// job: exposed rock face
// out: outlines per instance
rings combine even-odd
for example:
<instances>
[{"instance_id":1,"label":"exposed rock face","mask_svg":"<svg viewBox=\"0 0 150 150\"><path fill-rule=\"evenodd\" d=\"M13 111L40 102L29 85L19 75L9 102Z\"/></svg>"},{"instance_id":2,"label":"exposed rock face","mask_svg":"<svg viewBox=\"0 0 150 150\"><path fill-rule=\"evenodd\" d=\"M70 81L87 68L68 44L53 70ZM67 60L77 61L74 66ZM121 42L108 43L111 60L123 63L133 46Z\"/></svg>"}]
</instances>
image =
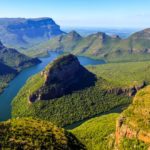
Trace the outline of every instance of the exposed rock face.
<instances>
[{"instance_id":1,"label":"exposed rock face","mask_svg":"<svg viewBox=\"0 0 150 150\"><path fill-rule=\"evenodd\" d=\"M25 48L30 45L34 44L50 39L50 38L63 33L60 29L59 25L58 25L50 18L41 18L33 19L15 18L0 18L0 38L4 44L5 44L14 48L16 48L16 46Z\"/></svg>"},{"instance_id":2,"label":"exposed rock face","mask_svg":"<svg viewBox=\"0 0 150 150\"><path fill-rule=\"evenodd\" d=\"M119 145L121 141L122 143L123 138L136 139L145 142L146 144L150 144L150 86L147 87L139 91L136 95L133 101L133 104L126 110L125 110L117 121L116 128L116 144Z\"/></svg>"},{"instance_id":3,"label":"exposed rock face","mask_svg":"<svg viewBox=\"0 0 150 150\"><path fill-rule=\"evenodd\" d=\"M131 128L133 127L130 127L122 122L120 125L120 120L124 119L123 118L119 118L117 122L116 129L116 144L119 144L122 138L127 137L125 138L134 139L132 138L140 140L146 143L150 144L150 133L145 131L143 131L139 129L136 129L138 130Z\"/></svg>"},{"instance_id":4,"label":"exposed rock face","mask_svg":"<svg viewBox=\"0 0 150 150\"><path fill-rule=\"evenodd\" d=\"M107 93L111 94L122 95L126 95L130 97L135 95L138 91L146 86L146 82L144 80L141 85L130 87L132 88L118 88L107 90Z\"/></svg>"},{"instance_id":5,"label":"exposed rock face","mask_svg":"<svg viewBox=\"0 0 150 150\"><path fill-rule=\"evenodd\" d=\"M41 72L41 76L44 76L45 80L45 82L43 86L38 90L30 96L29 100L32 102L36 101L37 100L47 100L57 98L62 96L68 94L72 93L74 91L86 88L86 87L94 85L96 79L94 74L91 73L82 66L80 64L78 60L74 55L70 54L57 59L56 59L48 70Z\"/></svg>"}]
</instances>

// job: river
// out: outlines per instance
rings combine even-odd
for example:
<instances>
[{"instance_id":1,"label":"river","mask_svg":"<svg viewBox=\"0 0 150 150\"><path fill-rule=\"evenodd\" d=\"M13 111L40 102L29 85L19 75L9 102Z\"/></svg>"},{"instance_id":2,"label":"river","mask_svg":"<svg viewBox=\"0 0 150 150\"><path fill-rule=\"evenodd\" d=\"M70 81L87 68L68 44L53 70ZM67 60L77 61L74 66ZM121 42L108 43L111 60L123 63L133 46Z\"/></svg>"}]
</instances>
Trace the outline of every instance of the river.
<instances>
[{"instance_id":1,"label":"river","mask_svg":"<svg viewBox=\"0 0 150 150\"><path fill-rule=\"evenodd\" d=\"M13 99L26 82L28 78L44 69L47 64L51 62L55 59L60 55L60 53L54 52L49 52L49 56L47 57L41 58L39 59L43 62L41 63L36 65L28 68L19 73L8 85L9 86L5 88L3 93L0 96L0 121L4 121L10 119L11 117L11 103ZM96 60L86 57L78 56L78 58L81 64L85 66L87 65L91 65L104 64L105 62L101 60Z\"/></svg>"}]
</instances>

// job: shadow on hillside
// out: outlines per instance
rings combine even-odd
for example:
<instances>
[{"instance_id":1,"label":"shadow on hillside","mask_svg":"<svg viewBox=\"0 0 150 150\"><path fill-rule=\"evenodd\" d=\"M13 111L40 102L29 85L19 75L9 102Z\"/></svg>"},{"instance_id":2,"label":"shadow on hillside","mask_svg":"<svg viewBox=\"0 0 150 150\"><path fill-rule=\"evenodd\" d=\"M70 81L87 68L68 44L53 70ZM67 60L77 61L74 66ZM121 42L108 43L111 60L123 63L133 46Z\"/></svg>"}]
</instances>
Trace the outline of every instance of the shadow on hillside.
<instances>
[{"instance_id":1,"label":"shadow on hillside","mask_svg":"<svg viewBox=\"0 0 150 150\"><path fill-rule=\"evenodd\" d=\"M112 113L120 113L124 111L130 104L122 106L119 106L109 111L95 115L91 117L87 118L84 119L76 122L70 125L68 125L64 126L65 129L70 130L71 130L79 126L90 119L92 119L92 118L101 116L106 115Z\"/></svg>"},{"instance_id":2,"label":"shadow on hillside","mask_svg":"<svg viewBox=\"0 0 150 150\"><path fill-rule=\"evenodd\" d=\"M58 78L54 78L49 84L45 84L38 90L31 95L29 99L30 99L31 102L35 102L37 100L49 100L62 97L63 96L71 94L74 92L78 91L83 90L90 87L95 86L95 84L97 80L96 75L90 72L86 69L83 67L81 67L79 71L73 76L72 77L68 77L68 79L59 80Z\"/></svg>"}]
</instances>

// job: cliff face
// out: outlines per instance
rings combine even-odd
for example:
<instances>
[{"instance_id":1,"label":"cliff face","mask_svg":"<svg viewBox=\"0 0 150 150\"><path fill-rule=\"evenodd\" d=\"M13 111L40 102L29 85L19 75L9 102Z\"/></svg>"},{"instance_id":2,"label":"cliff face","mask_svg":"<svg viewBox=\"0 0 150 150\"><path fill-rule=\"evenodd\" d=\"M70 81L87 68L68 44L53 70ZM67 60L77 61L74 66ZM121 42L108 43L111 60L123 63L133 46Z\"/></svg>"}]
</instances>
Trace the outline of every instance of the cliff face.
<instances>
[{"instance_id":1,"label":"cliff face","mask_svg":"<svg viewBox=\"0 0 150 150\"><path fill-rule=\"evenodd\" d=\"M150 144L150 86L147 87L139 91L136 95L133 101L133 104L126 110L125 110L117 121L116 128L116 144L118 144L118 145L122 142L123 138L136 139L145 142L146 144Z\"/></svg>"},{"instance_id":2,"label":"cliff face","mask_svg":"<svg viewBox=\"0 0 150 150\"><path fill-rule=\"evenodd\" d=\"M49 68L44 71L41 72L41 76L45 78L44 84L41 88L32 94L31 95L29 99L32 103L33 102L37 100L47 100L60 97L64 95L72 93L74 91L78 90L94 85L96 79L94 74L91 73L82 66L80 64L77 58L73 55L69 54L70 55L63 56L54 61Z\"/></svg>"},{"instance_id":3,"label":"cliff face","mask_svg":"<svg viewBox=\"0 0 150 150\"><path fill-rule=\"evenodd\" d=\"M4 44L10 46L14 48L16 48L16 46L23 48L25 48L30 45L31 45L50 39L50 38L63 33L60 29L59 25L58 25L50 18L41 18L33 19L15 18L1 18L0 21L0 30L1 28L0 34L0 38Z\"/></svg>"},{"instance_id":4,"label":"cliff face","mask_svg":"<svg viewBox=\"0 0 150 150\"><path fill-rule=\"evenodd\" d=\"M115 88L105 91L109 94L124 95L126 95L130 97L132 96L136 96L135 95L138 91L142 89L146 86L146 82L144 81L143 80L142 84L133 86L134 87L126 88Z\"/></svg>"}]
</instances>

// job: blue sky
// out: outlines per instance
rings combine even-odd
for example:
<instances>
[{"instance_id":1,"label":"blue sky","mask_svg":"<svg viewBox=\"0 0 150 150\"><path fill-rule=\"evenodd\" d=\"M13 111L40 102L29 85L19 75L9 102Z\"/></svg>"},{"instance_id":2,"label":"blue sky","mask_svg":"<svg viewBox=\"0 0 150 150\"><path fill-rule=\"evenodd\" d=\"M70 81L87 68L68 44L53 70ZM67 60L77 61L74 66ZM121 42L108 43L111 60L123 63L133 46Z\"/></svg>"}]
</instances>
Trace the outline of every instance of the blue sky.
<instances>
[{"instance_id":1,"label":"blue sky","mask_svg":"<svg viewBox=\"0 0 150 150\"><path fill-rule=\"evenodd\" d=\"M150 0L0 0L0 17L24 17L28 18L43 17L50 17L54 19L58 24L62 26L83 27L122 27L143 28L150 27Z\"/></svg>"}]
</instances>

